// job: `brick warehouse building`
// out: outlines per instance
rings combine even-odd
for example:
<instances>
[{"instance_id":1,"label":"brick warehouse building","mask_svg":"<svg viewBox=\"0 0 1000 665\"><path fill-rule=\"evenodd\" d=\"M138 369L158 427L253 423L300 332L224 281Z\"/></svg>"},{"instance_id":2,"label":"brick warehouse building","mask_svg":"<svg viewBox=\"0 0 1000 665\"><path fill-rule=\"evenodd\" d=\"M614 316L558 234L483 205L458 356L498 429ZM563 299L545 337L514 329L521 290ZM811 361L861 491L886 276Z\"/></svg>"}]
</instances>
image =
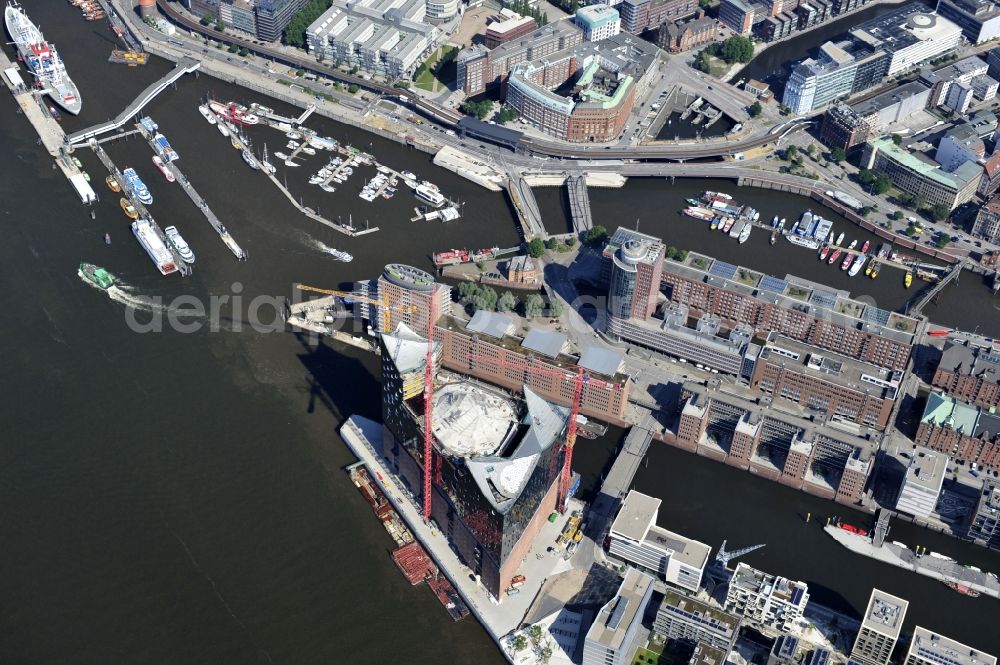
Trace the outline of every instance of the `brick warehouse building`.
<instances>
[{"instance_id":1,"label":"brick warehouse building","mask_svg":"<svg viewBox=\"0 0 1000 665\"><path fill-rule=\"evenodd\" d=\"M930 393L914 440L916 444L948 455L955 459L984 465L991 468L1000 468L1000 416L988 410L962 403L940 393Z\"/></svg>"},{"instance_id":2,"label":"brick warehouse building","mask_svg":"<svg viewBox=\"0 0 1000 665\"><path fill-rule=\"evenodd\" d=\"M1000 355L992 354L989 350L970 346L966 343L948 343L945 347L931 382L934 387L941 388L956 399L989 408L1000 407Z\"/></svg>"}]
</instances>

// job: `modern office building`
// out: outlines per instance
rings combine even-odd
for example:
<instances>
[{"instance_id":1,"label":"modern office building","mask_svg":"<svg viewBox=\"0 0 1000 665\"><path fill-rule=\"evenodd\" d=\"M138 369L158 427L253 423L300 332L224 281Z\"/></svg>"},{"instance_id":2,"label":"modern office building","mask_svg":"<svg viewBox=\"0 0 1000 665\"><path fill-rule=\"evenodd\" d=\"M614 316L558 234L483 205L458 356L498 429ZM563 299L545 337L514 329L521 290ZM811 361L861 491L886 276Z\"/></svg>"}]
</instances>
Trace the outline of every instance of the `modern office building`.
<instances>
[{"instance_id":1,"label":"modern office building","mask_svg":"<svg viewBox=\"0 0 1000 665\"><path fill-rule=\"evenodd\" d=\"M936 7L937 13L959 26L964 37L974 44L980 44L991 40L1000 35L1000 7L991 0L939 0Z\"/></svg>"},{"instance_id":2,"label":"modern office building","mask_svg":"<svg viewBox=\"0 0 1000 665\"><path fill-rule=\"evenodd\" d=\"M585 382L581 394L580 406L582 414L605 422L623 423L631 385L629 377L621 371L624 355L595 347L587 350L578 358L561 352L566 339L561 333L549 333L543 345L533 344L532 332L523 338L514 336L512 319L502 314L479 312L468 323L449 317L440 319L437 334L443 348L443 363L447 369L485 381L516 393L520 392L525 385L547 400L561 405L570 405L573 399L578 371L582 367L588 376L600 380Z\"/></svg>"},{"instance_id":3,"label":"modern office building","mask_svg":"<svg viewBox=\"0 0 1000 665\"><path fill-rule=\"evenodd\" d=\"M990 169L990 162L984 167L984 178L993 173L985 187L987 189L993 189L993 195L978 211L972 230L973 235L991 242L996 242L1000 237L1000 196L995 193L1000 186L1000 164ZM985 188L981 181L981 189ZM1000 401L999 396L996 401Z\"/></svg>"},{"instance_id":4,"label":"modern office building","mask_svg":"<svg viewBox=\"0 0 1000 665\"><path fill-rule=\"evenodd\" d=\"M429 20L440 21L447 21L458 15L460 5L459 0L426 0L426 15Z\"/></svg>"},{"instance_id":5,"label":"modern office building","mask_svg":"<svg viewBox=\"0 0 1000 665\"><path fill-rule=\"evenodd\" d=\"M714 19L702 16L688 21L677 21L661 25L657 35L657 43L662 49L674 53L683 52L714 41L717 23Z\"/></svg>"},{"instance_id":6,"label":"modern office building","mask_svg":"<svg viewBox=\"0 0 1000 665\"><path fill-rule=\"evenodd\" d=\"M615 597L602 607L587 633L583 648L583 665L627 665L631 663L644 635L642 621L653 591L653 578L633 568L629 568Z\"/></svg>"},{"instance_id":7,"label":"modern office building","mask_svg":"<svg viewBox=\"0 0 1000 665\"><path fill-rule=\"evenodd\" d=\"M785 633L791 631L802 618L809 598L808 586L803 582L796 582L755 569L742 562L737 565L728 587L725 604L725 611L742 617L745 622L763 630Z\"/></svg>"},{"instance_id":8,"label":"modern office building","mask_svg":"<svg viewBox=\"0 0 1000 665\"><path fill-rule=\"evenodd\" d=\"M427 15L425 0L334 0L333 4L307 28L306 37L309 51L331 63L358 66L362 70L391 79L409 76L431 52L440 33L436 27L423 21Z\"/></svg>"},{"instance_id":9,"label":"modern office building","mask_svg":"<svg viewBox=\"0 0 1000 665\"><path fill-rule=\"evenodd\" d=\"M256 6L251 0L223 0L218 7L218 17L228 28L237 30L253 37L257 37Z\"/></svg>"},{"instance_id":10,"label":"modern office building","mask_svg":"<svg viewBox=\"0 0 1000 665\"><path fill-rule=\"evenodd\" d=\"M980 58L973 56L956 61L944 67L931 71L922 71L920 80L931 87L931 94L928 102L930 106L938 106L946 104L951 88L959 84L965 84L971 87L973 81L982 77L988 77L988 64Z\"/></svg>"},{"instance_id":11,"label":"modern office building","mask_svg":"<svg viewBox=\"0 0 1000 665\"><path fill-rule=\"evenodd\" d=\"M309 0L255 0L256 28L258 39L265 41L276 41L280 39L284 30L293 17L307 5Z\"/></svg>"},{"instance_id":12,"label":"modern office building","mask_svg":"<svg viewBox=\"0 0 1000 665\"><path fill-rule=\"evenodd\" d=\"M942 169L950 173L966 162L980 163L985 161L986 147L983 141L969 124L963 123L950 128L940 140L933 159L941 165Z\"/></svg>"},{"instance_id":13,"label":"modern office building","mask_svg":"<svg viewBox=\"0 0 1000 665\"><path fill-rule=\"evenodd\" d=\"M692 592L697 592L711 551L709 546L671 532L656 525L656 520L661 500L630 489L609 532L609 554L631 565L653 574L671 584Z\"/></svg>"},{"instance_id":14,"label":"modern office building","mask_svg":"<svg viewBox=\"0 0 1000 665\"><path fill-rule=\"evenodd\" d=\"M500 85L505 82L512 68L519 63L541 60L557 52L568 49L583 42L583 33L574 22L563 20L547 25L519 38L503 43L491 50L482 45L473 45L461 50L456 57L458 77L457 82L458 88L468 95L475 95Z\"/></svg>"},{"instance_id":15,"label":"modern office building","mask_svg":"<svg viewBox=\"0 0 1000 665\"><path fill-rule=\"evenodd\" d=\"M622 133L636 100L641 97L658 70L660 51L653 45L630 34L621 34L596 42L587 42L544 58L518 64L511 69L507 81L505 102L519 113L520 119L549 134L570 142L600 142L612 140Z\"/></svg>"},{"instance_id":16,"label":"modern office building","mask_svg":"<svg viewBox=\"0 0 1000 665\"><path fill-rule=\"evenodd\" d=\"M718 20L738 35L748 36L754 24L755 14L757 7L747 0L722 0L719 6Z\"/></svg>"},{"instance_id":17,"label":"modern office building","mask_svg":"<svg viewBox=\"0 0 1000 665\"><path fill-rule=\"evenodd\" d=\"M895 507L897 511L906 513L918 518L927 519L934 513L940 494L950 459L946 454L920 447L916 447L912 452L900 488Z\"/></svg>"},{"instance_id":18,"label":"modern office building","mask_svg":"<svg viewBox=\"0 0 1000 665\"><path fill-rule=\"evenodd\" d=\"M740 322L751 326L759 337L766 337L771 331L871 364L892 369L904 369L907 365L917 323L914 319L860 302L788 275L782 279L691 252L683 262L670 260L663 263L661 291L669 301L689 307L691 316L696 318L706 314L720 317L722 326L733 330Z\"/></svg>"},{"instance_id":19,"label":"modern office building","mask_svg":"<svg viewBox=\"0 0 1000 665\"><path fill-rule=\"evenodd\" d=\"M833 101L850 95L853 89L857 68L857 60L851 53L831 42L826 42L820 48L817 58L809 58L796 66L787 82L782 102L795 114L804 114L814 109L822 107Z\"/></svg>"},{"instance_id":20,"label":"modern office building","mask_svg":"<svg viewBox=\"0 0 1000 665\"><path fill-rule=\"evenodd\" d=\"M976 507L970 523L968 537L978 544L995 549L1000 549L1000 482L994 479L988 479L984 481Z\"/></svg>"},{"instance_id":21,"label":"modern office building","mask_svg":"<svg viewBox=\"0 0 1000 665\"><path fill-rule=\"evenodd\" d=\"M281 38L283 31L294 16L305 7L309 0L184 0L182 4L196 14L217 17L229 28L235 29L264 41L276 41Z\"/></svg>"},{"instance_id":22,"label":"modern office building","mask_svg":"<svg viewBox=\"0 0 1000 665\"><path fill-rule=\"evenodd\" d=\"M860 629L850 654L851 660L862 665L888 665L893 650L900 634L908 605L907 601L877 589L873 589L868 605L863 617Z\"/></svg>"},{"instance_id":23,"label":"modern office building","mask_svg":"<svg viewBox=\"0 0 1000 665\"><path fill-rule=\"evenodd\" d=\"M432 307L435 321L451 314L451 290L448 285L435 282L433 276L423 270L402 264L387 264L376 282L374 294L365 294L381 303L380 311L374 311L374 307L370 309L367 317L372 323L373 329L380 332L393 331L399 321L426 336Z\"/></svg>"},{"instance_id":24,"label":"modern office building","mask_svg":"<svg viewBox=\"0 0 1000 665\"><path fill-rule=\"evenodd\" d=\"M531 17L525 17L503 8L500 12L500 19L488 24L484 37L484 42L487 49L493 49L500 45L528 34L535 30L537 26L535 19Z\"/></svg>"},{"instance_id":25,"label":"modern office building","mask_svg":"<svg viewBox=\"0 0 1000 665\"><path fill-rule=\"evenodd\" d=\"M651 316L657 307L659 290L666 248L660 239L621 227L619 227L606 246L602 256L602 262L612 264L609 272L608 313L611 318L623 319L634 318L645 319Z\"/></svg>"},{"instance_id":26,"label":"modern office building","mask_svg":"<svg viewBox=\"0 0 1000 665\"><path fill-rule=\"evenodd\" d=\"M892 370L865 363L788 338L772 332L757 359L750 385L774 397L791 401L814 413L820 413L833 420L842 420L882 431L887 427L903 374L903 370Z\"/></svg>"},{"instance_id":27,"label":"modern office building","mask_svg":"<svg viewBox=\"0 0 1000 665\"><path fill-rule=\"evenodd\" d=\"M570 410L546 401L525 386L522 401L472 382L434 373L433 436L431 459L423 459L423 394L427 341L403 323L392 332L380 334L383 393L383 455L392 473L422 502L424 464L432 464L432 518L479 582L498 600L519 569L537 533L556 506L565 432Z\"/></svg>"},{"instance_id":28,"label":"modern office building","mask_svg":"<svg viewBox=\"0 0 1000 665\"><path fill-rule=\"evenodd\" d=\"M916 444L960 460L982 465L991 469L1000 468L1000 415L993 410L969 405L937 392L932 392L929 396L914 440Z\"/></svg>"},{"instance_id":29,"label":"modern office building","mask_svg":"<svg viewBox=\"0 0 1000 665\"><path fill-rule=\"evenodd\" d=\"M912 81L852 105L850 109L860 118L869 129L869 136L877 135L893 123L902 122L913 114L923 110L928 106L931 93L931 89L924 83L920 81Z\"/></svg>"},{"instance_id":30,"label":"modern office building","mask_svg":"<svg viewBox=\"0 0 1000 665\"><path fill-rule=\"evenodd\" d=\"M699 9L698 0L623 0L617 6L621 19L621 29L636 35L650 29L654 29L667 22L695 15Z\"/></svg>"},{"instance_id":31,"label":"modern office building","mask_svg":"<svg viewBox=\"0 0 1000 665\"><path fill-rule=\"evenodd\" d=\"M891 56L886 75L891 77L916 66L923 62L951 52L957 48L962 31L957 25L933 12L927 12L924 4L910 3L896 10L863 23L850 32L852 39L889 52Z\"/></svg>"},{"instance_id":32,"label":"modern office building","mask_svg":"<svg viewBox=\"0 0 1000 665\"><path fill-rule=\"evenodd\" d=\"M966 162L951 172L946 171L938 164L921 153L913 153L905 146L895 144L889 136L868 143L861 158L862 167L876 170L888 175L897 188L910 195L923 197L929 205L943 205L951 210L972 199L975 195L982 176L982 167L974 162Z\"/></svg>"},{"instance_id":33,"label":"modern office building","mask_svg":"<svg viewBox=\"0 0 1000 665\"><path fill-rule=\"evenodd\" d=\"M932 385L945 391L951 396L963 401L989 408L1000 407L1000 354L994 353L992 349L972 345L967 342L946 342L931 381ZM978 235L978 220L974 232ZM1000 209L995 214L1000 215Z\"/></svg>"},{"instance_id":34,"label":"modern office building","mask_svg":"<svg viewBox=\"0 0 1000 665\"><path fill-rule=\"evenodd\" d=\"M739 632L740 618L686 595L673 590L667 590L656 615L653 631L668 640L681 640L695 644L702 643L727 652L731 651Z\"/></svg>"},{"instance_id":35,"label":"modern office building","mask_svg":"<svg viewBox=\"0 0 1000 665\"><path fill-rule=\"evenodd\" d=\"M915 626L913 636L905 660L901 661L903 665L996 665L997 661L996 657L935 633L920 626Z\"/></svg>"},{"instance_id":36,"label":"modern office building","mask_svg":"<svg viewBox=\"0 0 1000 665\"><path fill-rule=\"evenodd\" d=\"M867 142L871 132L871 127L864 117L850 107L841 105L831 107L824 113L820 130L820 141L825 145L831 148L839 148L847 152Z\"/></svg>"},{"instance_id":37,"label":"modern office building","mask_svg":"<svg viewBox=\"0 0 1000 665\"><path fill-rule=\"evenodd\" d=\"M621 33L621 20L618 10L608 5L596 4L583 7L577 10L574 19L583 32L584 41L590 42L603 40Z\"/></svg>"}]
</instances>

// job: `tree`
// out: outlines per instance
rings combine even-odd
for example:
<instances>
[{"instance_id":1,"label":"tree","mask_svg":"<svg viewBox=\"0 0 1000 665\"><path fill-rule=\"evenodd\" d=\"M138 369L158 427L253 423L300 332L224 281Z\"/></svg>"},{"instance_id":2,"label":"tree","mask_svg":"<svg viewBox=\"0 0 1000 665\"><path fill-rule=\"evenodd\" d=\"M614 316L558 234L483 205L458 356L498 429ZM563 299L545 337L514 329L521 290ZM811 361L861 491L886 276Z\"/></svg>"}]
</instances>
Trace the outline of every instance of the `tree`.
<instances>
[{"instance_id":1,"label":"tree","mask_svg":"<svg viewBox=\"0 0 1000 665\"><path fill-rule=\"evenodd\" d=\"M528 643L527 638L523 635L517 635L514 639L512 645L515 651L522 651L527 647Z\"/></svg>"},{"instance_id":2,"label":"tree","mask_svg":"<svg viewBox=\"0 0 1000 665\"><path fill-rule=\"evenodd\" d=\"M946 247L950 242L950 237L946 234L941 233L937 239L935 244L937 248L942 249Z\"/></svg>"},{"instance_id":3,"label":"tree","mask_svg":"<svg viewBox=\"0 0 1000 665\"><path fill-rule=\"evenodd\" d=\"M872 191L876 194L881 195L887 192L891 189L892 183L889 177L883 173L878 173L877 172Z\"/></svg>"},{"instance_id":4,"label":"tree","mask_svg":"<svg viewBox=\"0 0 1000 665\"><path fill-rule=\"evenodd\" d=\"M846 158L846 151L842 148L836 147L830 150L830 154L831 160L838 163L844 161Z\"/></svg>"},{"instance_id":5,"label":"tree","mask_svg":"<svg viewBox=\"0 0 1000 665\"><path fill-rule=\"evenodd\" d=\"M892 142L896 145L900 145L902 141L902 136L898 134L892 134L891 137Z\"/></svg>"},{"instance_id":6,"label":"tree","mask_svg":"<svg viewBox=\"0 0 1000 665\"><path fill-rule=\"evenodd\" d=\"M546 249L551 251L556 249L558 243L558 239L550 237L544 241L544 245Z\"/></svg>"},{"instance_id":7,"label":"tree","mask_svg":"<svg viewBox=\"0 0 1000 665\"><path fill-rule=\"evenodd\" d=\"M244 48L239 48L238 52L239 56L244 57L248 56L250 54L249 53L248 49Z\"/></svg>"},{"instance_id":8,"label":"tree","mask_svg":"<svg viewBox=\"0 0 1000 665\"><path fill-rule=\"evenodd\" d=\"M564 306L562 300L554 299L549 302L549 313L551 317L555 318L559 318L563 314L564 310Z\"/></svg>"},{"instance_id":9,"label":"tree","mask_svg":"<svg viewBox=\"0 0 1000 665\"><path fill-rule=\"evenodd\" d=\"M475 117L481 120L489 113L492 108L492 102L489 100L484 100L477 102L467 100L460 105L460 110L467 115Z\"/></svg>"},{"instance_id":10,"label":"tree","mask_svg":"<svg viewBox=\"0 0 1000 665\"><path fill-rule=\"evenodd\" d=\"M542 630L540 626L536 625L532 625L528 631L528 635L531 640L533 644L537 645L541 639L542 635ZM540 300L542 299L536 294L532 295ZM531 296L529 296L530 301Z\"/></svg>"},{"instance_id":11,"label":"tree","mask_svg":"<svg viewBox=\"0 0 1000 665\"><path fill-rule=\"evenodd\" d=\"M311 0L296 14L295 14L284 29L283 40L285 44L299 48L305 48L306 43L305 36L306 29L323 13L331 6L333 0Z\"/></svg>"},{"instance_id":12,"label":"tree","mask_svg":"<svg viewBox=\"0 0 1000 665\"><path fill-rule=\"evenodd\" d=\"M754 52L754 46L752 41L748 38L736 35L729 38L722 44L720 51L720 55L728 64L732 64L736 62L745 63L749 62L753 58Z\"/></svg>"},{"instance_id":13,"label":"tree","mask_svg":"<svg viewBox=\"0 0 1000 665\"><path fill-rule=\"evenodd\" d=\"M892 219L897 221L903 219L904 215L901 211L897 210L890 215L888 216Z\"/></svg>"},{"instance_id":14,"label":"tree","mask_svg":"<svg viewBox=\"0 0 1000 665\"><path fill-rule=\"evenodd\" d=\"M513 295L510 291L505 291L498 299L496 305L497 311L502 312L508 312L516 308L518 301L517 297Z\"/></svg>"},{"instance_id":15,"label":"tree","mask_svg":"<svg viewBox=\"0 0 1000 665\"><path fill-rule=\"evenodd\" d=\"M794 160L798 155L798 147L793 144L787 147L784 152L784 158L789 161Z\"/></svg>"},{"instance_id":16,"label":"tree","mask_svg":"<svg viewBox=\"0 0 1000 665\"><path fill-rule=\"evenodd\" d=\"M544 302L541 296L537 294L530 294L525 301L525 316L530 319L538 316L541 314L544 307ZM537 644L537 641L532 633L532 641Z\"/></svg>"},{"instance_id":17,"label":"tree","mask_svg":"<svg viewBox=\"0 0 1000 665\"><path fill-rule=\"evenodd\" d=\"M947 218L951 211L947 205L938 203L930 207L929 212L934 221L941 221Z\"/></svg>"},{"instance_id":18,"label":"tree","mask_svg":"<svg viewBox=\"0 0 1000 665\"><path fill-rule=\"evenodd\" d=\"M477 310L491 311L495 309L498 299L496 291L492 288L488 286L481 286L476 294L472 299L472 306Z\"/></svg>"},{"instance_id":19,"label":"tree","mask_svg":"<svg viewBox=\"0 0 1000 665\"><path fill-rule=\"evenodd\" d=\"M759 101L755 101L748 109L749 117L755 118L759 117L762 113L762 106Z\"/></svg>"},{"instance_id":20,"label":"tree","mask_svg":"<svg viewBox=\"0 0 1000 665\"><path fill-rule=\"evenodd\" d=\"M467 303L479 292L479 285L473 282L462 282L458 285L457 290L459 297L459 301L463 303Z\"/></svg>"},{"instance_id":21,"label":"tree","mask_svg":"<svg viewBox=\"0 0 1000 665\"><path fill-rule=\"evenodd\" d=\"M545 254L546 247L544 243L541 239L536 237L529 242L527 247L529 256L532 258L539 258Z\"/></svg>"},{"instance_id":22,"label":"tree","mask_svg":"<svg viewBox=\"0 0 1000 665\"><path fill-rule=\"evenodd\" d=\"M208 26L212 23L213 19L212 15L208 13L205 13L200 20L200 24L203 26Z\"/></svg>"},{"instance_id":23,"label":"tree","mask_svg":"<svg viewBox=\"0 0 1000 665\"><path fill-rule=\"evenodd\" d=\"M227 50L228 50L229 53L236 53L239 51L239 47L234 44L229 46Z\"/></svg>"},{"instance_id":24,"label":"tree","mask_svg":"<svg viewBox=\"0 0 1000 665\"><path fill-rule=\"evenodd\" d=\"M505 124L517 119L519 115L517 110L507 106L504 106L499 112L496 117L498 123Z\"/></svg>"},{"instance_id":25,"label":"tree","mask_svg":"<svg viewBox=\"0 0 1000 665\"><path fill-rule=\"evenodd\" d=\"M697 54L694 63L695 68L705 73L711 73L711 63L710 54L708 53L708 49L704 49Z\"/></svg>"},{"instance_id":26,"label":"tree","mask_svg":"<svg viewBox=\"0 0 1000 665\"><path fill-rule=\"evenodd\" d=\"M546 646L540 650L540 657L543 664L548 663L553 653L551 647Z\"/></svg>"},{"instance_id":27,"label":"tree","mask_svg":"<svg viewBox=\"0 0 1000 665\"><path fill-rule=\"evenodd\" d=\"M223 32L225 29L225 22L220 19L218 19L215 23L215 30L219 32Z\"/></svg>"},{"instance_id":28,"label":"tree","mask_svg":"<svg viewBox=\"0 0 1000 665\"><path fill-rule=\"evenodd\" d=\"M360 91L360 87L356 84L351 84L348 88L348 92L351 94L355 94Z\"/></svg>"},{"instance_id":29,"label":"tree","mask_svg":"<svg viewBox=\"0 0 1000 665\"><path fill-rule=\"evenodd\" d=\"M594 225L592 228L587 230L584 234L584 242L589 245L594 246L601 246L608 237L607 229L601 225Z\"/></svg>"}]
</instances>

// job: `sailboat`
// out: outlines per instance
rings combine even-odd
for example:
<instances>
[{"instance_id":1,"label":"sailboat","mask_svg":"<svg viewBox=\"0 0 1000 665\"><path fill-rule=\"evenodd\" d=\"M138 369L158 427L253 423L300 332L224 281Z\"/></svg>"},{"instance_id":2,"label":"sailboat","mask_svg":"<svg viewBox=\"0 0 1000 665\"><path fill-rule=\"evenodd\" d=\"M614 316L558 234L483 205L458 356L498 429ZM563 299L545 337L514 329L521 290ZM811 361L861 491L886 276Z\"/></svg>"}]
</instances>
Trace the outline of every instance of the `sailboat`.
<instances>
[{"instance_id":1,"label":"sailboat","mask_svg":"<svg viewBox=\"0 0 1000 665\"><path fill-rule=\"evenodd\" d=\"M263 149L263 153L262 158L259 163L261 168L268 174L273 174L277 171L274 165L270 163L268 155L267 146L265 142Z\"/></svg>"}]
</instances>

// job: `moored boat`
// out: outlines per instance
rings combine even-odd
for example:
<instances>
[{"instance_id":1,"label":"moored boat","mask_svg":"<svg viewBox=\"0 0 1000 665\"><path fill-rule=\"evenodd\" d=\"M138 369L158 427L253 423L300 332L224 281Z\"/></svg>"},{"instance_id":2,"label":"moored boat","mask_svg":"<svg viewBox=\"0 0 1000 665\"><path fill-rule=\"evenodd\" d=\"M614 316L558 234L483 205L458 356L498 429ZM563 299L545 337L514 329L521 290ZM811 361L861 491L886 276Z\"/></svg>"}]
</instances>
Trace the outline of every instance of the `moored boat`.
<instances>
[{"instance_id":1,"label":"moored boat","mask_svg":"<svg viewBox=\"0 0 1000 665\"><path fill-rule=\"evenodd\" d=\"M230 134L225 122L220 120L216 125L218 130L223 136L228 137Z\"/></svg>"},{"instance_id":2,"label":"moored boat","mask_svg":"<svg viewBox=\"0 0 1000 665\"><path fill-rule=\"evenodd\" d=\"M972 597L979 597L981 593L965 584L956 581L948 580L943 580L943 583L950 588L964 595Z\"/></svg>"},{"instance_id":3,"label":"moored boat","mask_svg":"<svg viewBox=\"0 0 1000 665\"><path fill-rule=\"evenodd\" d=\"M124 181L125 186L139 201L145 205L149 205L153 202L153 198L148 189L135 170L132 167L124 169L123 174Z\"/></svg>"},{"instance_id":4,"label":"moored boat","mask_svg":"<svg viewBox=\"0 0 1000 665\"><path fill-rule=\"evenodd\" d=\"M83 262L79 267L80 274L92 283L102 289L106 290L112 287L115 282L114 276L103 268L92 264Z\"/></svg>"},{"instance_id":5,"label":"moored boat","mask_svg":"<svg viewBox=\"0 0 1000 665\"><path fill-rule=\"evenodd\" d=\"M698 206L689 206L683 210L683 214L690 217L704 221L708 221L714 218L713 212L702 207Z\"/></svg>"},{"instance_id":6,"label":"moored boat","mask_svg":"<svg viewBox=\"0 0 1000 665\"><path fill-rule=\"evenodd\" d=\"M138 210L131 204L127 198L123 197L120 200L120 206L125 213L127 217L134 220L138 218L139 214Z\"/></svg>"},{"instance_id":7,"label":"moored boat","mask_svg":"<svg viewBox=\"0 0 1000 665\"><path fill-rule=\"evenodd\" d=\"M245 148L241 151L241 155L246 164L255 170L259 170L260 167L253 155L249 151L249 150Z\"/></svg>"},{"instance_id":8,"label":"moored boat","mask_svg":"<svg viewBox=\"0 0 1000 665\"><path fill-rule=\"evenodd\" d=\"M847 252L844 260L841 265L841 270L845 271L849 270L852 264L854 259L854 255L849 252Z\"/></svg>"},{"instance_id":9,"label":"moored boat","mask_svg":"<svg viewBox=\"0 0 1000 665\"><path fill-rule=\"evenodd\" d=\"M70 113L78 115L82 107L82 101L78 88L71 79L61 58L54 45L48 43L39 29L30 19L18 3L12 0L7 5L5 12L5 24L22 61L38 82L43 91L57 104Z\"/></svg>"},{"instance_id":10,"label":"moored boat","mask_svg":"<svg viewBox=\"0 0 1000 665\"><path fill-rule=\"evenodd\" d=\"M792 234L790 234L785 236L791 243L808 249L815 250L819 248L819 241L815 239Z\"/></svg>"},{"instance_id":11,"label":"moored boat","mask_svg":"<svg viewBox=\"0 0 1000 665\"><path fill-rule=\"evenodd\" d=\"M198 107L199 112L203 117L206 121L213 125L217 123L217 119L215 115L211 112L207 104L203 104Z\"/></svg>"},{"instance_id":12,"label":"moored boat","mask_svg":"<svg viewBox=\"0 0 1000 665\"><path fill-rule=\"evenodd\" d=\"M753 228L753 223L747 222L741 231L738 237L738 243L743 244L747 242L749 238Z\"/></svg>"},{"instance_id":13,"label":"moored boat","mask_svg":"<svg viewBox=\"0 0 1000 665\"><path fill-rule=\"evenodd\" d=\"M826 260L829 253L830 249L829 245L824 245L819 252L819 260L822 261Z\"/></svg>"},{"instance_id":14,"label":"moored boat","mask_svg":"<svg viewBox=\"0 0 1000 665\"><path fill-rule=\"evenodd\" d=\"M748 225L751 224L747 221L736 221L732 226L729 232L729 238L738 238L743 229L744 225Z\"/></svg>"},{"instance_id":15,"label":"moored boat","mask_svg":"<svg viewBox=\"0 0 1000 665\"><path fill-rule=\"evenodd\" d=\"M121 187L117 180L113 177L115 176L109 174L105 179L105 181L108 187L112 192L117 193L121 192Z\"/></svg>"},{"instance_id":16,"label":"moored boat","mask_svg":"<svg viewBox=\"0 0 1000 665\"><path fill-rule=\"evenodd\" d=\"M154 155L152 161L156 167L163 175L167 181L173 183L176 179L172 172L168 169L162 159L158 156Z\"/></svg>"},{"instance_id":17,"label":"moored boat","mask_svg":"<svg viewBox=\"0 0 1000 665\"><path fill-rule=\"evenodd\" d=\"M466 249L452 249L432 254L432 260L436 266L444 266L470 262L470 252Z\"/></svg>"},{"instance_id":18,"label":"moored boat","mask_svg":"<svg viewBox=\"0 0 1000 665\"><path fill-rule=\"evenodd\" d=\"M171 253L153 227L151 221L144 219L140 219L131 224L132 231L140 244L163 275L170 274L178 270Z\"/></svg>"},{"instance_id":19,"label":"moored boat","mask_svg":"<svg viewBox=\"0 0 1000 665\"><path fill-rule=\"evenodd\" d=\"M837 261L843 254L843 250L836 248L832 253L829 258L828 263L830 265L834 265Z\"/></svg>"},{"instance_id":20,"label":"moored boat","mask_svg":"<svg viewBox=\"0 0 1000 665\"><path fill-rule=\"evenodd\" d=\"M909 271L904 275L904 285L907 289L911 287L913 279L913 273Z\"/></svg>"},{"instance_id":21,"label":"moored boat","mask_svg":"<svg viewBox=\"0 0 1000 665\"><path fill-rule=\"evenodd\" d=\"M440 191L426 183L422 183L414 189L415 195L435 207L440 207L445 203L446 199L440 192Z\"/></svg>"},{"instance_id":22,"label":"moored boat","mask_svg":"<svg viewBox=\"0 0 1000 665\"><path fill-rule=\"evenodd\" d=\"M777 240L778 232L778 230L776 229L772 231L770 238L770 243L772 246L776 244Z\"/></svg>"},{"instance_id":23,"label":"moored boat","mask_svg":"<svg viewBox=\"0 0 1000 665\"><path fill-rule=\"evenodd\" d=\"M175 226L169 226L164 229L164 233L170 245L176 250L178 254L184 262L191 264L195 263L195 256L190 247L183 238Z\"/></svg>"},{"instance_id":24,"label":"moored boat","mask_svg":"<svg viewBox=\"0 0 1000 665\"><path fill-rule=\"evenodd\" d=\"M859 240L856 239L852 240L848 247L849 250L854 250L857 245L858 241Z\"/></svg>"},{"instance_id":25,"label":"moored boat","mask_svg":"<svg viewBox=\"0 0 1000 665\"><path fill-rule=\"evenodd\" d=\"M866 261L865 255L859 254L855 258L848 271L848 275L852 277L857 275L861 270Z\"/></svg>"},{"instance_id":26,"label":"moored boat","mask_svg":"<svg viewBox=\"0 0 1000 665\"><path fill-rule=\"evenodd\" d=\"M863 254L867 254L868 250L869 249L871 244L870 241L866 240L862 246L861 251Z\"/></svg>"},{"instance_id":27,"label":"moored boat","mask_svg":"<svg viewBox=\"0 0 1000 665\"><path fill-rule=\"evenodd\" d=\"M841 246L845 238L846 234L845 232L841 232L837 238L835 243L834 244L838 246Z\"/></svg>"}]
</instances>

